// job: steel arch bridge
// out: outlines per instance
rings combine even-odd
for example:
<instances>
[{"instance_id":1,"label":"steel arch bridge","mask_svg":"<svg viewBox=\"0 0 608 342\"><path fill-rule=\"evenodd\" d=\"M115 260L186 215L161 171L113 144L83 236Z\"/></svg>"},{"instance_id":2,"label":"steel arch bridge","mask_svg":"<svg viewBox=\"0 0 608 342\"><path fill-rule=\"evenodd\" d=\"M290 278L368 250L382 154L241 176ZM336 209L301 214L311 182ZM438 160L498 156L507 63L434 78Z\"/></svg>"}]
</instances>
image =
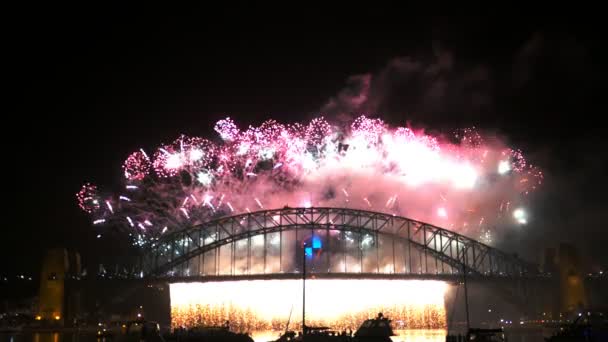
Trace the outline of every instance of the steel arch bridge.
<instances>
[{"instance_id":1,"label":"steel arch bridge","mask_svg":"<svg viewBox=\"0 0 608 342\"><path fill-rule=\"evenodd\" d=\"M295 277L302 271L302 259L306 262L307 273L322 277L389 278L436 278L445 279L461 277L463 272L474 277L485 278L513 278L517 279L540 276L539 268L516 257L454 232L412 219L376 212L343 208L316 207L308 208L286 208L260 211L222 218L168 234L154 243L143 257L143 270L147 278L190 279L286 278Z\"/></svg>"}]
</instances>

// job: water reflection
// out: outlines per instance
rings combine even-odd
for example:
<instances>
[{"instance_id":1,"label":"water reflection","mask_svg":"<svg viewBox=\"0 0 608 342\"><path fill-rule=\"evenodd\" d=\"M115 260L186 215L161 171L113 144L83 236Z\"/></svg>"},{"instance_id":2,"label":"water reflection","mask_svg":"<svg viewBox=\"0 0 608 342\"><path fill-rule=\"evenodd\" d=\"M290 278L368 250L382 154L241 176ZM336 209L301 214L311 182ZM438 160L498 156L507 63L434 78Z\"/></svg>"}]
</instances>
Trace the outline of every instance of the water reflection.
<instances>
[{"instance_id":1,"label":"water reflection","mask_svg":"<svg viewBox=\"0 0 608 342\"><path fill-rule=\"evenodd\" d=\"M92 333L74 333L45 332L41 333L0 333L0 342L104 342L103 340L99 339Z\"/></svg>"},{"instance_id":2,"label":"water reflection","mask_svg":"<svg viewBox=\"0 0 608 342\"><path fill-rule=\"evenodd\" d=\"M392 340L396 342L398 341L427 342L445 342L446 331L442 329L414 329L412 330L396 330L393 332L397 335L392 337Z\"/></svg>"},{"instance_id":3,"label":"water reflection","mask_svg":"<svg viewBox=\"0 0 608 342\"><path fill-rule=\"evenodd\" d=\"M395 336L391 337L394 342L400 342L404 341L411 342L445 342L446 331L442 329L412 329L410 330L394 330ZM276 331L257 331L252 334L252 338L257 342L273 341L277 339L282 332Z\"/></svg>"},{"instance_id":4,"label":"water reflection","mask_svg":"<svg viewBox=\"0 0 608 342\"><path fill-rule=\"evenodd\" d=\"M113 339L99 339L92 333L78 333L66 332L64 333L52 332L46 333L0 333L0 342L124 342L138 341L136 339L128 338L126 334L117 336ZM411 330L394 330L396 336L391 337L394 342L445 342L446 331L441 329L413 329ZM507 332L509 342L539 342L543 341L542 333L538 330L532 330L528 331ZM257 342L273 341L277 339L282 332L280 331L257 331L252 334L253 339Z\"/></svg>"}]
</instances>

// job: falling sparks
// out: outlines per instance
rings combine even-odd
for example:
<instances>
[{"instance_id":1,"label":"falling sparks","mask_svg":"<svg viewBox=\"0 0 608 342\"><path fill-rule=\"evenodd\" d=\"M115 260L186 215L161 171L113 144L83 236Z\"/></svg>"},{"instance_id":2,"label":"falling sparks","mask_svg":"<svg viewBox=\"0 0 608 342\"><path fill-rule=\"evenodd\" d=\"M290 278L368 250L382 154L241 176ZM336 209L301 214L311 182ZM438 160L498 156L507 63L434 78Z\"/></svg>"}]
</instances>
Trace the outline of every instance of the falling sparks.
<instances>
[{"instance_id":1,"label":"falling sparks","mask_svg":"<svg viewBox=\"0 0 608 342\"><path fill-rule=\"evenodd\" d=\"M395 204L397 197L396 193L395 195L391 196L387 201L385 206L388 208L392 207Z\"/></svg>"},{"instance_id":2,"label":"falling sparks","mask_svg":"<svg viewBox=\"0 0 608 342\"><path fill-rule=\"evenodd\" d=\"M480 236L479 235L479 240L484 243L488 245L492 245L493 243L493 239L492 234L490 230L483 230Z\"/></svg>"},{"instance_id":3,"label":"falling sparks","mask_svg":"<svg viewBox=\"0 0 608 342\"><path fill-rule=\"evenodd\" d=\"M189 219L190 217L187 210L184 208L180 208L180 209L186 218Z\"/></svg>"},{"instance_id":4,"label":"falling sparks","mask_svg":"<svg viewBox=\"0 0 608 342\"><path fill-rule=\"evenodd\" d=\"M317 326L327 326L337 330L356 330L365 319L376 316L378 312L382 312L394 322L395 328L406 328L446 329L446 315L444 299L448 284L438 281L396 280L325 280L313 279L306 282L307 305L306 316L307 323ZM296 280L256 280L196 283L170 283L171 321L172 327L183 326L190 327L198 324L202 320L211 325L219 325L225 322L225 315L230 315L230 330L248 332L259 330L285 330L285 326L292 311L291 321L300 321L301 303L301 282ZM382 288L373 296L360 296L371 288Z\"/></svg>"},{"instance_id":5,"label":"falling sparks","mask_svg":"<svg viewBox=\"0 0 608 342\"><path fill-rule=\"evenodd\" d=\"M142 149L140 149L140 151L145 158L145 159L149 160L149 158L145 151Z\"/></svg>"},{"instance_id":6,"label":"falling sparks","mask_svg":"<svg viewBox=\"0 0 608 342\"><path fill-rule=\"evenodd\" d=\"M206 206L213 207L211 203L211 201L213 198L214 197L206 193L203 198L203 206Z\"/></svg>"},{"instance_id":7,"label":"falling sparks","mask_svg":"<svg viewBox=\"0 0 608 342\"><path fill-rule=\"evenodd\" d=\"M107 201L105 202L107 207L110 212L111 213L113 214L114 212L113 207L110 202L111 201Z\"/></svg>"}]
</instances>

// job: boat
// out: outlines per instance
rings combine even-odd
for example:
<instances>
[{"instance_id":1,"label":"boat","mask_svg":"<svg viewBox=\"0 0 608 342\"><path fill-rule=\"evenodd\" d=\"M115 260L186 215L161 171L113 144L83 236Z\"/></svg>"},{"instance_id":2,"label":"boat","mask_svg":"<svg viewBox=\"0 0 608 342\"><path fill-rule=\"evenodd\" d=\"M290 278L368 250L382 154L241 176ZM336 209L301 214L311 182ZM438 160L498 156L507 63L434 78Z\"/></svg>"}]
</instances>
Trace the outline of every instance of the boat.
<instances>
[{"instance_id":1,"label":"boat","mask_svg":"<svg viewBox=\"0 0 608 342\"><path fill-rule=\"evenodd\" d=\"M197 341L213 342L217 341L238 342L254 342L252 338L248 334L231 332L227 324L223 326L199 326L188 329L184 329L178 328L174 329L173 333L164 336L165 340L170 341L199 342Z\"/></svg>"},{"instance_id":2,"label":"boat","mask_svg":"<svg viewBox=\"0 0 608 342\"><path fill-rule=\"evenodd\" d=\"M301 340L301 334L300 336L294 331L285 331L277 340L271 341L274 342L284 342Z\"/></svg>"},{"instance_id":3,"label":"boat","mask_svg":"<svg viewBox=\"0 0 608 342\"><path fill-rule=\"evenodd\" d=\"M306 326L304 330L304 337L302 333L297 333L293 331L287 331L273 342L298 341L303 341L322 342L386 342L392 341L391 337L395 335L391 326L391 320L383 316L380 312L376 318L365 320L355 332L353 337L352 331L348 333L345 331L338 331L332 330L328 327L310 327Z\"/></svg>"},{"instance_id":4,"label":"boat","mask_svg":"<svg viewBox=\"0 0 608 342\"><path fill-rule=\"evenodd\" d=\"M322 342L320 341L326 342L324 341L330 342L334 341L336 342L345 341L349 341L349 336L346 335L346 332L341 332L332 330L328 327L310 327L306 326L304 332L305 341L317 341Z\"/></svg>"},{"instance_id":5,"label":"boat","mask_svg":"<svg viewBox=\"0 0 608 342\"><path fill-rule=\"evenodd\" d=\"M506 337L503 329L501 328L490 329L474 328L470 328L467 332L466 338L468 341L489 342L502 342L506 341Z\"/></svg>"},{"instance_id":6,"label":"boat","mask_svg":"<svg viewBox=\"0 0 608 342\"><path fill-rule=\"evenodd\" d=\"M380 342L385 341L392 341L391 336L395 336L391 326L391 320L383 316L380 312L377 317L372 319L368 319L364 321L354 335L354 341L376 341Z\"/></svg>"},{"instance_id":7,"label":"boat","mask_svg":"<svg viewBox=\"0 0 608 342\"><path fill-rule=\"evenodd\" d=\"M304 336L302 334L302 332L288 331L284 332L278 339L272 342L302 341L304 337L304 341L321 342L342 342L351 341L351 336L347 335L345 331L341 332L333 330L328 327L314 327L306 326L304 330Z\"/></svg>"}]
</instances>

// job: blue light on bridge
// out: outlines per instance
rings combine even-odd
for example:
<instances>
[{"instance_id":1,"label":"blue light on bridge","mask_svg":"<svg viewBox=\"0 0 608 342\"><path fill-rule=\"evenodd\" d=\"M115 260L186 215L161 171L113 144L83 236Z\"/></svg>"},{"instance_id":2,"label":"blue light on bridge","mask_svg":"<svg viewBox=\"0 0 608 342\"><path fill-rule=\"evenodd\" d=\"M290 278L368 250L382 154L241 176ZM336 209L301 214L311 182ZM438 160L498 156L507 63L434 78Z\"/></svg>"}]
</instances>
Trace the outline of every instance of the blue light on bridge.
<instances>
[{"instance_id":1,"label":"blue light on bridge","mask_svg":"<svg viewBox=\"0 0 608 342\"><path fill-rule=\"evenodd\" d=\"M312 248L314 249L318 249L322 248L322 243L320 237L316 236L313 236L312 241Z\"/></svg>"},{"instance_id":2,"label":"blue light on bridge","mask_svg":"<svg viewBox=\"0 0 608 342\"><path fill-rule=\"evenodd\" d=\"M306 247L305 249L305 253L306 257L311 258L313 254L313 248L309 247Z\"/></svg>"},{"instance_id":3,"label":"blue light on bridge","mask_svg":"<svg viewBox=\"0 0 608 342\"><path fill-rule=\"evenodd\" d=\"M322 242L320 237L319 236L315 236L313 235L311 239L311 243L307 246L313 245L310 247L305 247L304 252L307 258L313 258L315 253L320 252L320 251L322 247Z\"/></svg>"}]
</instances>

